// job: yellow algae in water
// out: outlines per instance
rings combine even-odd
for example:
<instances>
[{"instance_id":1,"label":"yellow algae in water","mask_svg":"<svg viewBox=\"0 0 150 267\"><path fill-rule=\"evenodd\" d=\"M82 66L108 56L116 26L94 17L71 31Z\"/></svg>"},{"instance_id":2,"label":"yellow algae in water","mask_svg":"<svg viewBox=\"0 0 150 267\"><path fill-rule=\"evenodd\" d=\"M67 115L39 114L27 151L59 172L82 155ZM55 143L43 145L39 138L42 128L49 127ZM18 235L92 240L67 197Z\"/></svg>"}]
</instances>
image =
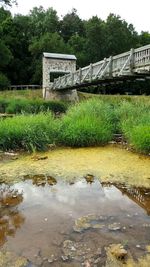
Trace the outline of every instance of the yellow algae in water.
<instances>
[{"instance_id":1,"label":"yellow algae in water","mask_svg":"<svg viewBox=\"0 0 150 267\"><path fill-rule=\"evenodd\" d=\"M33 155L23 156L16 160L12 162L5 163L1 162L0 165L0 172L1 174L0 179L6 179L10 181L21 179L23 175L32 174L37 174L41 173L45 175L49 175L53 177L59 177L72 180L72 179L82 177L90 174L100 178L101 181L107 181L124 183L124 182L128 183L132 185L150 187L150 157L146 157L126 150L116 146L110 145L103 147L81 148L72 149L74 148L59 148L55 150L44 153L39 153L40 157L47 157L47 159L42 161L36 161L33 159Z\"/></svg>"},{"instance_id":2,"label":"yellow algae in water","mask_svg":"<svg viewBox=\"0 0 150 267\"><path fill-rule=\"evenodd\" d=\"M27 265L27 261L26 259L22 257L18 257L12 253L10 252L0 252L0 267L23 267Z\"/></svg>"},{"instance_id":3,"label":"yellow algae in water","mask_svg":"<svg viewBox=\"0 0 150 267\"><path fill-rule=\"evenodd\" d=\"M150 265L150 255L146 255L145 257L140 258L136 261L133 260L131 256L126 253L125 254L126 259L122 259L118 257L113 253L111 253L115 251L113 250L112 252L112 248L111 246L107 248L106 247L107 254L107 258L105 267L137 267L149 267ZM116 246L116 251L118 246L120 251L120 244L112 245L112 246ZM125 251L127 252L126 249Z\"/></svg>"}]
</instances>

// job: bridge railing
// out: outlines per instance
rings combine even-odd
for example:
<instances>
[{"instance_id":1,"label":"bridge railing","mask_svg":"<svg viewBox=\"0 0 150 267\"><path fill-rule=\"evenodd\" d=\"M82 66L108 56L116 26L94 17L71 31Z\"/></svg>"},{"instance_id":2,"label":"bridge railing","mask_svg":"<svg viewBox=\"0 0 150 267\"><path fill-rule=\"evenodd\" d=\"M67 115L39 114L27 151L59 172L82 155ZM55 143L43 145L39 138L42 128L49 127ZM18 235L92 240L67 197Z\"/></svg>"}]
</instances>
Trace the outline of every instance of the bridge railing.
<instances>
[{"instance_id":1,"label":"bridge railing","mask_svg":"<svg viewBox=\"0 0 150 267\"><path fill-rule=\"evenodd\" d=\"M91 64L81 69L81 68L76 71L73 73L67 74L56 79L54 81L52 89L63 89L70 88L77 85L82 84L89 83L93 81L107 79L105 78L110 78L117 77L125 75L132 75L136 72L141 71L146 71L147 66L149 67L147 71L150 71L150 45L148 45L135 49L131 49L130 51L114 56L110 56L110 57L93 64Z\"/></svg>"}]
</instances>

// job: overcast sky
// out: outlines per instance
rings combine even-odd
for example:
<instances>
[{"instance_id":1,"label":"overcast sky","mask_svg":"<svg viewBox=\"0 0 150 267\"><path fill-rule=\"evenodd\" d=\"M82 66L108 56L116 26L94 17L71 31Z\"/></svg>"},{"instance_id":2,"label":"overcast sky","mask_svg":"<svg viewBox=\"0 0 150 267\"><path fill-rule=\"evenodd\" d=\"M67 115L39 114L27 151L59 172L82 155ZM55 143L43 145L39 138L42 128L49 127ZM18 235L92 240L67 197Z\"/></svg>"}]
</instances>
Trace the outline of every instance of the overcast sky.
<instances>
[{"instance_id":1,"label":"overcast sky","mask_svg":"<svg viewBox=\"0 0 150 267\"><path fill-rule=\"evenodd\" d=\"M128 23L132 23L138 32L143 31L150 31L150 0L17 0L18 4L18 7L13 6L11 9L12 13L15 14L17 13L26 14L35 6L39 7L41 4L44 8L53 7L58 13L59 17L67 13L73 8L76 8L79 16L83 19L87 19L91 17L96 15L101 18L105 20L110 13L113 13L117 15L120 15L122 19L125 19Z\"/></svg>"}]
</instances>

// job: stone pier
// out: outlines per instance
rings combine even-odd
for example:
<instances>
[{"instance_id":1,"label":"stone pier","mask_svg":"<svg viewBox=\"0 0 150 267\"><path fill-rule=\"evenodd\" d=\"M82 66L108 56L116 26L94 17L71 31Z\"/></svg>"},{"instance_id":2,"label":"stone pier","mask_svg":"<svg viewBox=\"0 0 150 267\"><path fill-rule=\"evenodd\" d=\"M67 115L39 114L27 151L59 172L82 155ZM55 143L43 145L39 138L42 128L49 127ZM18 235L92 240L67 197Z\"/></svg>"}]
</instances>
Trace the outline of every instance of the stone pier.
<instances>
[{"instance_id":1,"label":"stone pier","mask_svg":"<svg viewBox=\"0 0 150 267\"><path fill-rule=\"evenodd\" d=\"M75 72L76 70L76 57L73 55L60 54L50 53L43 53L43 98L46 99L61 100L74 101L78 101L78 97L77 92L76 90L67 90L69 89L61 90L52 90L53 84L54 79L66 74Z\"/></svg>"}]
</instances>

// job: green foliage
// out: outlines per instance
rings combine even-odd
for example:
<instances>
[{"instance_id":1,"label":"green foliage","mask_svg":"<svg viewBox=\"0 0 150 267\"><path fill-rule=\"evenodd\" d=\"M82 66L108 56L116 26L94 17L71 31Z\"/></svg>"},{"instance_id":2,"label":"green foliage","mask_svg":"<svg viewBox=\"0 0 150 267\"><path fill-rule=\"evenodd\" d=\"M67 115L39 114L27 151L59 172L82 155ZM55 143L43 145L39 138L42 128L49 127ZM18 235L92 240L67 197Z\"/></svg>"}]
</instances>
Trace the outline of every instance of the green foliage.
<instances>
[{"instance_id":1,"label":"green foliage","mask_svg":"<svg viewBox=\"0 0 150 267\"><path fill-rule=\"evenodd\" d=\"M82 20L81 20L77 14L77 10L76 9L72 9L72 11L64 16L62 21L60 23L60 28L62 36L66 43L73 35L77 34L81 36L85 35L84 34L84 24Z\"/></svg>"},{"instance_id":2,"label":"green foliage","mask_svg":"<svg viewBox=\"0 0 150 267\"><path fill-rule=\"evenodd\" d=\"M58 140L59 138L60 143L70 146L80 147L85 146L89 146L101 144L104 144L111 140L114 132L114 126L113 122L115 118L114 117L113 110L111 106L96 99L93 99L86 102L83 102L71 108L67 113L62 119L59 130L59 135Z\"/></svg>"},{"instance_id":3,"label":"green foliage","mask_svg":"<svg viewBox=\"0 0 150 267\"><path fill-rule=\"evenodd\" d=\"M17 116L13 118L10 119L0 120L0 149L6 150L15 149L19 149L21 148L30 151L37 149L35 150L45 150L49 144L53 143L55 138L55 131L56 133L55 126L56 128L55 122L51 113L44 114L40 113L42 114L34 115L25 115Z\"/></svg>"},{"instance_id":4,"label":"green foliage","mask_svg":"<svg viewBox=\"0 0 150 267\"><path fill-rule=\"evenodd\" d=\"M135 48L150 43L150 36L149 32L142 32L139 35L135 30L132 24L129 24L118 16L111 13L105 21L95 16L87 20L82 20L75 9L68 13L61 19L57 16L57 11L52 8L44 9L42 6L33 8L28 15L25 16L20 14L12 16L10 12L3 7L5 7L4 3L8 4L13 3L13 0L1 0L2 6L0 10L0 72L4 74L12 84L41 84L42 78L42 53L44 52L76 54L77 58L77 67L82 67L92 62L96 62L106 57L126 51L133 47ZM144 93L149 94L149 85L147 81L142 88L140 84L140 90L136 87L135 91L141 94ZM117 91L125 92L122 89L117 87ZM113 93L115 91L110 88L109 93Z\"/></svg>"},{"instance_id":5,"label":"green foliage","mask_svg":"<svg viewBox=\"0 0 150 267\"><path fill-rule=\"evenodd\" d=\"M35 149L40 150L46 149L50 143L60 144L75 147L102 145L107 143L112 140L115 133L122 133L130 146L136 150L143 153L150 153L150 103L144 98L134 98L128 97L119 99L106 96L101 99L92 98L70 107L66 114L58 119L54 119L51 113L40 113L36 115L37 112L46 111L62 112L66 111L66 107L63 103L48 101L43 102L42 100L28 100L22 99L18 100L0 99L0 112L4 112L6 110L11 113L18 113L22 112L27 113L34 113L34 115L27 114L9 119L0 120L0 149L6 150L11 149L17 149L22 148L27 150L31 150Z\"/></svg>"},{"instance_id":6,"label":"green foliage","mask_svg":"<svg viewBox=\"0 0 150 267\"><path fill-rule=\"evenodd\" d=\"M60 113L65 112L67 108L67 104L64 103L59 101L46 101L38 99L33 100L23 99L8 99L0 98L0 112L5 113L11 114L28 113L35 113L51 111L55 113Z\"/></svg>"},{"instance_id":7,"label":"green foliage","mask_svg":"<svg viewBox=\"0 0 150 267\"><path fill-rule=\"evenodd\" d=\"M7 77L2 73L0 73L0 90L3 90L7 88L10 84L10 83Z\"/></svg>"}]
</instances>

